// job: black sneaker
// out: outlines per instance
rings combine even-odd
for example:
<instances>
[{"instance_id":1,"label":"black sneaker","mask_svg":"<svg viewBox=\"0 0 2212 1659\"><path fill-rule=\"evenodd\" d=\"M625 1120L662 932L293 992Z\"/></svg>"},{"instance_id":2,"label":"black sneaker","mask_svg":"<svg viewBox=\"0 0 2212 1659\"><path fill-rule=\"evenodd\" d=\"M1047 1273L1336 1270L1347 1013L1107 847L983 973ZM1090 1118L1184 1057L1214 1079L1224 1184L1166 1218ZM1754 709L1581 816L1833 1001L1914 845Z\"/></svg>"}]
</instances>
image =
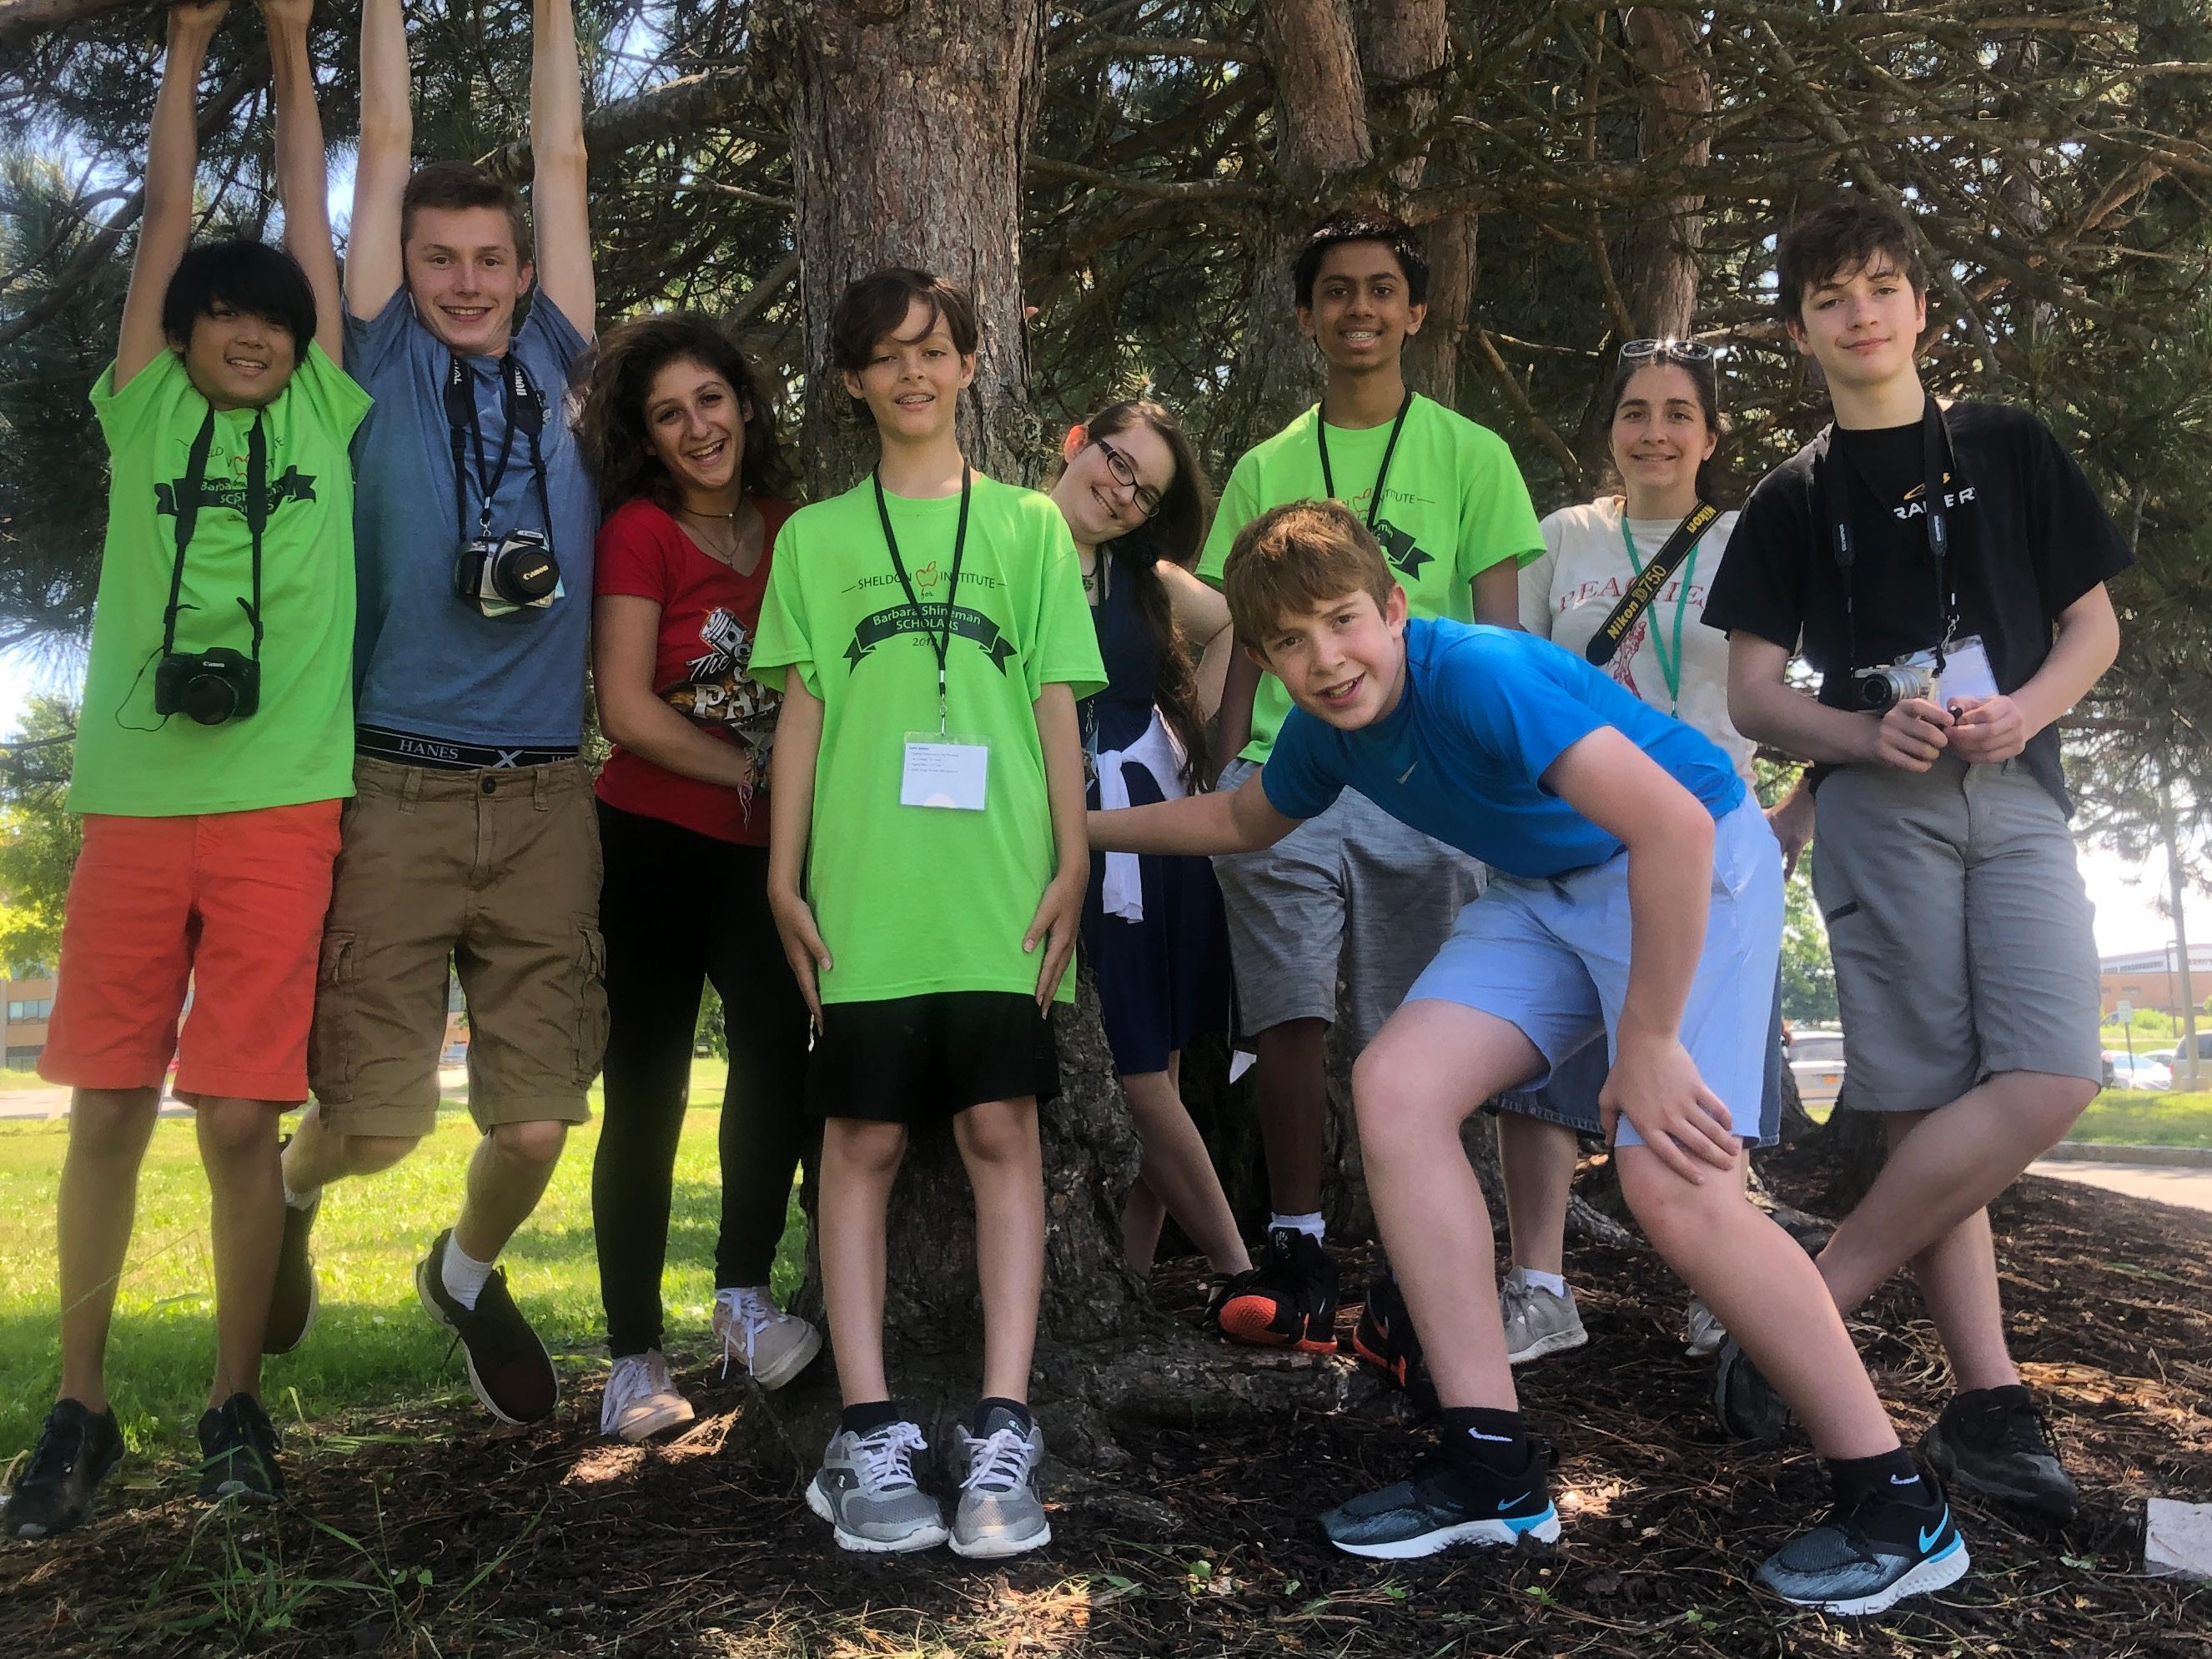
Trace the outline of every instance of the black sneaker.
<instances>
[{"instance_id":1,"label":"black sneaker","mask_svg":"<svg viewBox=\"0 0 2212 1659\"><path fill-rule=\"evenodd\" d=\"M277 1461L278 1437L258 1400L241 1391L203 1414L197 1426L202 1456L198 1489L199 1498L212 1502L231 1498L252 1504L273 1504L283 1498L283 1483Z\"/></svg>"},{"instance_id":2,"label":"black sneaker","mask_svg":"<svg viewBox=\"0 0 2212 1659\"><path fill-rule=\"evenodd\" d=\"M1944 1479L1962 1492L2020 1504L2062 1521L2073 1518L2078 1504L2078 1489L2063 1468L2051 1439L2047 1421L2024 1385L1962 1393L1952 1399L1919 1443L1922 1454Z\"/></svg>"},{"instance_id":3,"label":"black sneaker","mask_svg":"<svg viewBox=\"0 0 2212 1659\"><path fill-rule=\"evenodd\" d=\"M1437 1407L1434 1386L1424 1365L1421 1347L1410 1313L1393 1275L1386 1267L1380 1269L1370 1279L1360 1316L1352 1336L1353 1352L1358 1360L1407 1394L1417 1410L1432 1415Z\"/></svg>"},{"instance_id":4,"label":"black sneaker","mask_svg":"<svg viewBox=\"0 0 2212 1659\"><path fill-rule=\"evenodd\" d=\"M434 1319L455 1333L455 1342L464 1349L471 1389L488 1412L509 1425L528 1424L550 1415L559 1402L558 1382L548 1352L510 1297L503 1269L495 1269L480 1291L475 1309L464 1308L445 1288L441 1266L451 1237L451 1229L440 1233L415 1273L419 1301Z\"/></svg>"},{"instance_id":5,"label":"black sneaker","mask_svg":"<svg viewBox=\"0 0 2212 1659\"><path fill-rule=\"evenodd\" d=\"M1715 1356L1711 1395L1717 1418L1724 1431L1737 1440L1763 1443L1778 1442L1785 1437L1793 1423L1788 1407L1735 1340L1723 1341Z\"/></svg>"},{"instance_id":6,"label":"black sneaker","mask_svg":"<svg viewBox=\"0 0 2212 1659\"><path fill-rule=\"evenodd\" d=\"M1346 1553L1373 1559L1400 1559L1427 1556L1461 1544L1509 1547L1531 1537L1547 1544L1557 1540L1561 1528L1547 1492L1547 1462L1541 1446L1531 1440L1527 1464L1520 1472L1508 1476L1468 1459L1447 1455L1435 1458L1417 1469L1412 1478L1358 1497L1321 1516L1321 1526L1331 1544Z\"/></svg>"},{"instance_id":7,"label":"black sneaker","mask_svg":"<svg viewBox=\"0 0 2212 1659\"><path fill-rule=\"evenodd\" d=\"M309 1241L320 1200L302 1209L286 1205L275 1279L261 1347L264 1355L288 1353L299 1346L313 1327L319 1309L319 1296Z\"/></svg>"},{"instance_id":8,"label":"black sneaker","mask_svg":"<svg viewBox=\"0 0 2212 1659\"><path fill-rule=\"evenodd\" d=\"M1295 1228L1273 1228L1269 1232L1262 1261L1254 1269L1230 1281L1213 1318L1218 1329L1230 1340L1254 1346L1291 1347L1309 1352L1330 1353L1336 1350L1334 1324L1338 1297L1338 1269L1320 1241Z\"/></svg>"},{"instance_id":9,"label":"black sneaker","mask_svg":"<svg viewBox=\"0 0 2212 1659\"><path fill-rule=\"evenodd\" d=\"M1964 1577L1972 1562L1937 1480L1923 1472L1911 1501L1899 1501L1879 1492L1849 1507L1839 1502L1822 1524L1788 1542L1756 1571L1755 1582L1793 1604L1841 1614L1879 1614L1906 1597L1940 1589Z\"/></svg>"},{"instance_id":10,"label":"black sneaker","mask_svg":"<svg viewBox=\"0 0 2212 1659\"><path fill-rule=\"evenodd\" d=\"M94 1415L75 1399L63 1399L49 1409L26 1468L0 1510L0 1536L39 1540L67 1532L86 1521L94 1508L98 1487L118 1465L124 1449L112 1410Z\"/></svg>"}]
</instances>

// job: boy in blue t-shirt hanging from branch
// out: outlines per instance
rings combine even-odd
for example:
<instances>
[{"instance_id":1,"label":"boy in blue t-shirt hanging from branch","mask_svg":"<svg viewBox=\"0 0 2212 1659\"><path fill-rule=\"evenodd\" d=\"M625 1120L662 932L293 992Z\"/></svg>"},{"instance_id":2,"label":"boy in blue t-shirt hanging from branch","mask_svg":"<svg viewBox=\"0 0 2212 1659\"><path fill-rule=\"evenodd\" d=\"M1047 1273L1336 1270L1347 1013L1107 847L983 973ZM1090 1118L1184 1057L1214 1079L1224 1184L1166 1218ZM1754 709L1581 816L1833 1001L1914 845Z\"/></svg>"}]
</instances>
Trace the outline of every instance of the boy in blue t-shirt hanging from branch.
<instances>
[{"instance_id":1,"label":"boy in blue t-shirt hanging from branch","mask_svg":"<svg viewBox=\"0 0 2212 1659\"><path fill-rule=\"evenodd\" d=\"M1459 1139L1462 1122L1491 1097L1528 1089L1587 1042L1607 1042L1614 1061L1600 1100L1630 1207L1662 1255L1721 1317L1807 1424L1836 1488L1832 1514L1762 1564L1758 1582L1790 1601L1835 1612L1870 1613L1957 1580L1968 1559L1940 1487L1903 1447L1808 1258L1742 1194L1737 1119L1753 1128L1782 915L1780 854L1759 810L1718 749L1557 646L1510 629L1408 617L1406 600L1372 535L1341 505L1302 501L1261 514L1238 537L1224 584L1241 642L1285 687L1294 702L1263 769L1237 791L1089 817L1093 847L1142 853L1215 853L1268 846L1353 788L1403 822L1485 861L1493 879L1354 1066L1352 1095L1377 1226L1424 1345L1441 1408L1444 1455L1405 1480L1356 1498L1322 1517L1330 1540L1349 1553L1389 1559L1559 1534L1544 1458L1522 1423L1496 1300L1489 1214Z\"/></svg>"}]
</instances>

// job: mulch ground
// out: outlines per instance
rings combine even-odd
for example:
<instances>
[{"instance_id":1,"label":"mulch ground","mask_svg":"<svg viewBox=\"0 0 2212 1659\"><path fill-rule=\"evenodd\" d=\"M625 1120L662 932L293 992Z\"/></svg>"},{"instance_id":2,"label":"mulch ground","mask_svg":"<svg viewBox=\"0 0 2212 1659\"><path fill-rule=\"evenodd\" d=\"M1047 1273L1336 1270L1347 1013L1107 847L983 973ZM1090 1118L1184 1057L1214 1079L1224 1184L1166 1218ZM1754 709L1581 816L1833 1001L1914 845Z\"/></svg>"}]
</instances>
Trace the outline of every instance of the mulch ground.
<instances>
[{"instance_id":1,"label":"mulch ground","mask_svg":"<svg viewBox=\"0 0 2212 1659\"><path fill-rule=\"evenodd\" d=\"M575 1390L554 1424L496 1436L453 1413L392 1415L294 1455L292 1507L242 1517L198 1510L178 1477L58 1545L0 1549L0 1654L591 1656L1500 1655L2189 1655L2212 1652L2212 1589L2140 1575L2145 1498L2212 1501L2212 1216L2030 1177L1995 1212L2016 1354L2046 1401L2086 1508L2063 1529L1960 1503L1975 1568L1957 1587L1873 1622L1827 1620L1768 1601L1749 1586L1749 1571L1823 1500L1812 1455L1725 1445L1705 1407L1705 1369L1679 1349L1680 1293L1646 1253L1577 1246L1573 1257L1591 1344L1521 1372L1523 1405L1562 1453L1554 1492L1566 1525L1559 1547L1381 1567L1329 1552L1312 1521L1317 1509L1404 1470L1407 1432L1379 1413L1285 1416L1226 1428L1129 1430L1112 1492L1060 1504L1050 1547L1011 1565L971 1566L945 1553L882 1559L842 1554L804 1507L798 1469L743 1462L722 1448L743 1395L702 1378L692 1391L706 1420L682 1442L640 1450L596 1440L597 1389ZM1938 1347L1909 1287L1896 1287L1864 1310L1856 1332L1884 1396L1917 1433L1944 1398ZM1832 1214L1837 1179L1815 1146L1765 1166L1782 1199ZM1158 1295L1196 1317L1200 1285L1190 1270L1163 1270Z\"/></svg>"}]
</instances>

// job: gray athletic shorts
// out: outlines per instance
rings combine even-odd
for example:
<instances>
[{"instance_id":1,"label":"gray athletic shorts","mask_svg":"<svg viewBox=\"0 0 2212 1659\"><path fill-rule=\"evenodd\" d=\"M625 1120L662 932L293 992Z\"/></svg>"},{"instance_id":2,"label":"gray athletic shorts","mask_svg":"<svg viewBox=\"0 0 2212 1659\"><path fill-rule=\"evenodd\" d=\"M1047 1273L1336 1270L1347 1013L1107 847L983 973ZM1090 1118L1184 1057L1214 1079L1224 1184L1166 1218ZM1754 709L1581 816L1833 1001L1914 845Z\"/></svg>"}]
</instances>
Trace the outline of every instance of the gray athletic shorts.
<instances>
[{"instance_id":1,"label":"gray athletic shorts","mask_svg":"<svg viewBox=\"0 0 2212 1659\"><path fill-rule=\"evenodd\" d=\"M1213 858L1213 867L1224 898L1242 1032L1254 1034L1295 1018L1338 1019L1340 971L1345 982L1355 1052L1370 1039L1451 934L1460 909L1482 892L1486 871L1480 862L1397 821L1358 793L1346 788L1335 804L1268 849ZM1233 791L1258 768L1240 759L1224 770L1219 787Z\"/></svg>"},{"instance_id":2,"label":"gray athletic shorts","mask_svg":"<svg viewBox=\"0 0 2212 1659\"><path fill-rule=\"evenodd\" d=\"M2015 762L1970 766L1946 755L1926 774L1864 763L1837 769L1820 786L1813 878L1832 952L1844 1038L1845 1096L1856 1109L1876 1111L1925 1111L1948 1104L1990 1074L2022 1070L2098 1081L2101 1077L2099 968L2089 903L2063 813L2051 795Z\"/></svg>"}]
</instances>

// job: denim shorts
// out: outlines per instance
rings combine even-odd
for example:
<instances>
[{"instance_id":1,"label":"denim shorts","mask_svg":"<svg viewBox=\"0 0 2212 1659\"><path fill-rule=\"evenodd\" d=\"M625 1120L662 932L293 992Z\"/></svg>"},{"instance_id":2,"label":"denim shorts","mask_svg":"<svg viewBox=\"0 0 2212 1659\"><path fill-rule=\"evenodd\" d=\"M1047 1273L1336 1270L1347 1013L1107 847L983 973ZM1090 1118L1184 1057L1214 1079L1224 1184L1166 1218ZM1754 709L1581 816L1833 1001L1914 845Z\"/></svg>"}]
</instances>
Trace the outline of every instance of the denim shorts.
<instances>
[{"instance_id":1,"label":"denim shorts","mask_svg":"<svg viewBox=\"0 0 2212 1659\"><path fill-rule=\"evenodd\" d=\"M1493 872L1485 895L1463 908L1451 938L1410 990L1407 1000L1440 1000L1492 1014L1515 1024L1542 1054L1547 1071L1500 1103L1509 1109L1537 1109L1541 1103L1533 1097L1577 1051L1598 1042L1610 1062L1627 986L1631 933L1625 851L1603 863L1553 878L1528 879ZM1705 943L1681 1019L1680 1038L1706 1085L1728 1109L1740 1139L1759 1139L1784 907L1780 849L1755 800L1747 799L1715 825ZM1617 1144L1640 1144L1641 1138L1625 1117L1617 1124Z\"/></svg>"}]
</instances>

